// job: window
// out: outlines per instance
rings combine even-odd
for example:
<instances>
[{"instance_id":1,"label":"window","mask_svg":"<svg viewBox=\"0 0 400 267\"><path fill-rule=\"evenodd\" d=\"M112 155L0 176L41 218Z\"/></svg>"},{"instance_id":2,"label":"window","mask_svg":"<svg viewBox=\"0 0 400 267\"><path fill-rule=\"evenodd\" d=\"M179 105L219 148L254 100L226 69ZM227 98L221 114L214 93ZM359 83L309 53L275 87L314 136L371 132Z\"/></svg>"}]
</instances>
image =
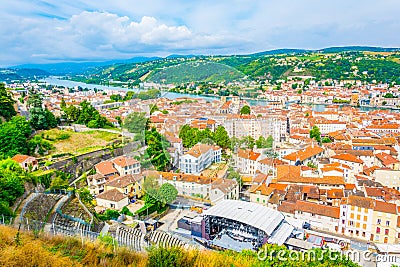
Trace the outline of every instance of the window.
<instances>
[{"instance_id":1,"label":"window","mask_svg":"<svg viewBox=\"0 0 400 267\"><path fill-rule=\"evenodd\" d=\"M377 224L380 225L381 223L381 219L377 219Z\"/></svg>"},{"instance_id":2,"label":"window","mask_svg":"<svg viewBox=\"0 0 400 267\"><path fill-rule=\"evenodd\" d=\"M366 224L363 224L363 229L366 229Z\"/></svg>"},{"instance_id":3,"label":"window","mask_svg":"<svg viewBox=\"0 0 400 267\"><path fill-rule=\"evenodd\" d=\"M357 220L360 220L361 215L359 213L357 216Z\"/></svg>"},{"instance_id":4,"label":"window","mask_svg":"<svg viewBox=\"0 0 400 267\"><path fill-rule=\"evenodd\" d=\"M352 212L350 215L351 220L352 219L354 219L354 214Z\"/></svg>"},{"instance_id":5,"label":"window","mask_svg":"<svg viewBox=\"0 0 400 267\"><path fill-rule=\"evenodd\" d=\"M376 229L376 233L379 234L380 234L380 227L377 227Z\"/></svg>"},{"instance_id":6,"label":"window","mask_svg":"<svg viewBox=\"0 0 400 267\"><path fill-rule=\"evenodd\" d=\"M389 229L385 229L385 235L389 235Z\"/></svg>"},{"instance_id":7,"label":"window","mask_svg":"<svg viewBox=\"0 0 400 267\"><path fill-rule=\"evenodd\" d=\"M390 221L386 221L386 226L390 226Z\"/></svg>"},{"instance_id":8,"label":"window","mask_svg":"<svg viewBox=\"0 0 400 267\"><path fill-rule=\"evenodd\" d=\"M358 207L357 211L360 212L361 212L361 207Z\"/></svg>"},{"instance_id":9,"label":"window","mask_svg":"<svg viewBox=\"0 0 400 267\"><path fill-rule=\"evenodd\" d=\"M351 206L351 210L354 211L355 209L355 207L353 206Z\"/></svg>"},{"instance_id":10,"label":"window","mask_svg":"<svg viewBox=\"0 0 400 267\"><path fill-rule=\"evenodd\" d=\"M258 201L256 202L259 202L259 198L255 199Z\"/></svg>"},{"instance_id":11,"label":"window","mask_svg":"<svg viewBox=\"0 0 400 267\"><path fill-rule=\"evenodd\" d=\"M364 216L364 221L367 221L367 216Z\"/></svg>"},{"instance_id":12,"label":"window","mask_svg":"<svg viewBox=\"0 0 400 267\"><path fill-rule=\"evenodd\" d=\"M360 223L358 222L357 221L356 226L358 229L360 227ZM359 230L357 230L357 231L358 231Z\"/></svg>"}]
</instances>

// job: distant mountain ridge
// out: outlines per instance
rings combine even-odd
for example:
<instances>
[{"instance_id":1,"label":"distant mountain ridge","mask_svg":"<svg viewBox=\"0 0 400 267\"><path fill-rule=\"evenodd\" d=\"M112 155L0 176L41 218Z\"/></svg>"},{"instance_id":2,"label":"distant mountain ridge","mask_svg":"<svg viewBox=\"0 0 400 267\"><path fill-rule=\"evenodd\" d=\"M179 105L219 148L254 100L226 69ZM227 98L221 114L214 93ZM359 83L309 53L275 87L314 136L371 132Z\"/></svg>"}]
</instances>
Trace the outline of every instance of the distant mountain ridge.
<instances>
[{"instance_id":1,"label":"distant mountain ridge","mask_svg":"<svg viewBox=\"0 0 400 267\"><path fill-rule=\"evenodd\" d=\"M276 49L249 54L235 55L197 55L191 54L187 55L173 54L166 57L136 57L128 59L124 59L92 62L66 62L43 64L24 64L4 69L0 69L0 80L5 81L25 79L34 79L40 77L52 75L61 76L70 76L77 80L89 83L99 83L110 80L128 82L132 85L138 85L141 81L154 79L158 81L160 77L165 76L165 81L172 80L177 84L180 80L185 81L189 78L193 78L216 81L220 80L217 75L226 77L221 80L230 80L226 78L228 73L215 65L208 65L211 70L223 71L222 75L217 73L211 74L209 78L204 76L207 70L203 68L198 76L194 75L200 68L194 69L190 64L185 66L193 70L185 70L178 66L171 67L189 61L197 62L206 61L224 64L237 70L252 78L257 77L273 78L284 77L290 74L295 74L293 68L277 64L269 60L268 57L289 55L298 56L302 54L314 53L318 54L331 53L354 52L400 52L400 48L379 47L369 46L344 46L342 47L331 47L320 49L302 49L290 48ZM315 74L316 69L311 69L309 62L308 66L304 68L303 75L310 75ZM400 55L398 54L393 56L399 58L391 62L391 69L397 68L396 63L400 63ZM176 76L180 73L187 76L181 79ZM338 68L332 63L330 67ZM164 71L163 68L172 67ZM381 68L378 63L375 67ZM344 69L342 71L348 72L348 70ZM396 72L390 75L396 75Z\"/></svg>"},{"instance_id":2,"label":"distant mountain ridge","mask_svg":"<svg viewBox=\"0 0 400 267\"><path fill-rule=\"evenodd\" d=\"M38 64L24 64L10 67L16 69L41 69L53 75L65 75L72 74L70 75L82 74L87 71L95 68L105 66L117 64L141 63L143 62L161 59L160 57L135 57L130 59L114 60L94 62L62 62L58 63Z\"/></svg>"}]
</instances>

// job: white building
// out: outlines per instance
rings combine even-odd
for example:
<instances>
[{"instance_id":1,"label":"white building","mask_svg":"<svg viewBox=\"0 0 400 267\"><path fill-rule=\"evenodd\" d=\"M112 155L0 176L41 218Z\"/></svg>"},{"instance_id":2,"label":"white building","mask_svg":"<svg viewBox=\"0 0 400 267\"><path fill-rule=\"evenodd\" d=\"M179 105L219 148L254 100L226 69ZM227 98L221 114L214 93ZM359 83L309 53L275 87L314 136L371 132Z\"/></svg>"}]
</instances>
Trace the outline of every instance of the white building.
<instances>
[{"instance_id":1,"label":"white building","mask_svg":"<svg viewBox=\"0 0 400 267\"><path fill-rule=\"evenodd\" d=\"M104 192L96 196L97 205L105 208L109 208L117 210L121 210L123 207L128 205L129 201L128 196L122 193L116 189L112 189Z\"/></svg>"},{"instance_id":2,"label":"white building","mask_svg":"<svg viewBox=\"0 0 400 267\"><path fill-rule=\"evenodd\" d=\"M203 170L207 168L213 163L221 161L221 153L222 149L220 147L203 144L198 144L194 146L187 152L179 158L179 165L181 172L187 173L200 174Z\"/></svg>"}]
</instances>

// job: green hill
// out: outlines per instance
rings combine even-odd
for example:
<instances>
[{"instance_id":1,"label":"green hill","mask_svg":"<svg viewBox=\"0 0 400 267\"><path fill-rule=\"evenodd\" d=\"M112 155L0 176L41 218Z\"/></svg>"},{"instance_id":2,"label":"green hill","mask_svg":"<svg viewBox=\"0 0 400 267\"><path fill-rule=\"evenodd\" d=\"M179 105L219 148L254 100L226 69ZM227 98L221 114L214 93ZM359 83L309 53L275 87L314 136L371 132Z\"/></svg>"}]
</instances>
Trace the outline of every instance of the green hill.
<instances>
[{"instance_id":1,"label":"green hill","mask_svg":"<svg viewBox=\"0 0 400 267\"><path fill-rule=\"evenodd\" d=\"M240 72L236 69L232 67L228 66L224 64L206 61L196 61L194 62L187 62L177 65L168 67L152 72L147 78L147 80L159 83L163 82L167 84L177 84L195 82L210 82L214 83L225 82L230 82L239 80L243 79L245 75Z\"/></svg>"}]
</instances>

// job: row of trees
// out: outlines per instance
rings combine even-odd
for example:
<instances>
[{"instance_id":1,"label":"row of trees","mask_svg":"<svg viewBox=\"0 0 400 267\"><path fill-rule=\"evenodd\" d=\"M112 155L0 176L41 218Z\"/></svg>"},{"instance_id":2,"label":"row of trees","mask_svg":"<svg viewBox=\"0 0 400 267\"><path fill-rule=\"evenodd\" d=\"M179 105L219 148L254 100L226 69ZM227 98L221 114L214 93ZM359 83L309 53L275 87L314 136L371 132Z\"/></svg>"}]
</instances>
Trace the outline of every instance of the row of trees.
<instances>
[{"instance_id":1,"label":"row of trees","mask_svg":"<svg viewBox=\"0 0 400 267\"><path fill-rule=\"evenodd\" d=\"M253 149L255 145L259 148L273 148L273 141L274 141L272 136L265 137L261 136L256 140L250 136L246 136L240 139L234 137L230 139L227 132L223 126L218 126L215 132L213 132L208 128L201 130L193 128L188 125L183 125L179 133L179 138L181 138L184 147L189 148L200 142L201 143L214 143L218 145L224 149L228 148L233 149L236 147L243 147Z\"/></svg>"},{"instance_id":2,"label":"row of trees","mask_svg":"<svg viewBox=\"0 0 400 267\"><path fill-rule=\"evenodd\" d=\"M200 130L196 128L193 128L188 125L183 125L179 133L179 138L181 138L184 147L189 148L200 142L205 143L212 143L214 142L221 147L225 149L231 147L231 142L227 132L223 126L218 126L215 132L212 132L208 127L204 130Z\"/></svg>"},{"instance_id":3,"label":"row of trees","mask_svg":"<svg viewBox=\"0 0 400 267\"><path fill-rule=\"evenodd\" d=\"M107 126L112 127L112 124L108 121L106 117L102 116L90 103L85 100L79 104L79 108L73 105L66 105L64 98L61 103L61 108L64 113L67 120L79 124L83 124L90 128L103 128Z\"/></svg>"}]
</instances>

